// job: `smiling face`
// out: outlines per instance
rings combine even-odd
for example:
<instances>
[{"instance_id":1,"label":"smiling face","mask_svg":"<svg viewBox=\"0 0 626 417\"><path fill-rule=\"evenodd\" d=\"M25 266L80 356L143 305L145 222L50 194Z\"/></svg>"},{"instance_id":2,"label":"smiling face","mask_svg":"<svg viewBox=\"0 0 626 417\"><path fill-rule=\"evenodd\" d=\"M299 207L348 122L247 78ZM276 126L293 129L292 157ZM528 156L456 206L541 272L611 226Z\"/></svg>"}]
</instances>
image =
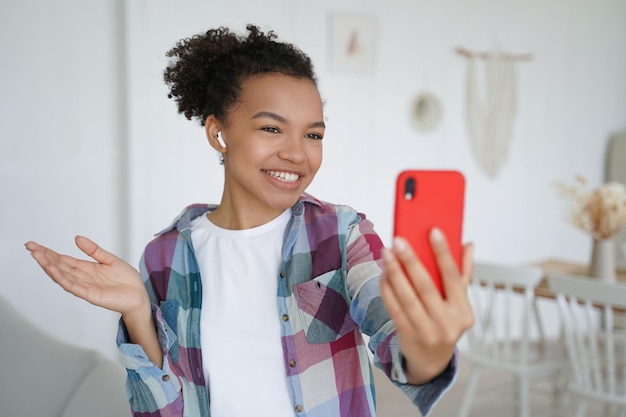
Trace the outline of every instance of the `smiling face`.
<instances>
[{"instance_id":1,"label":"smiling face","mask_svg":"<svg viewBox=\"0 0 626 417\"><path fill-rule=\"evenodd\" d=\"M322 102L316 85L309 79L292 77L279 74L266 74L243 81L240 100L228 113L224 125L210 115L206 123L207 135L212 146L224 155L225 182L221 206L209 216L212 221L220 226L232 229L244 229L264 224L292 206L313 180L322 162L322 140L325 130ZM227 147L223 148L214 138L219 130Z\"/></svg>"}]
</instances>

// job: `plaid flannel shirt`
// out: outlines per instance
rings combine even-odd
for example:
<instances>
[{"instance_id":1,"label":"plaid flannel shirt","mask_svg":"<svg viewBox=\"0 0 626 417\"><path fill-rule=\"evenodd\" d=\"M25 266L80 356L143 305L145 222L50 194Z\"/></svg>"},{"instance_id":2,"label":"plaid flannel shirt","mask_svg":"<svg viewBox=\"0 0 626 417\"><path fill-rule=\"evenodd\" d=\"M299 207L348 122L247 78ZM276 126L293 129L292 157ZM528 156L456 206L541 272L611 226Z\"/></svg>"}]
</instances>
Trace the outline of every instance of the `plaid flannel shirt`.
<instances>
[{"instance_id":1,"label":"plaid flannel shirt","mask_svg":"<svg viewBox=\"0 0 626 417\"><path fill-rule=\"evenodd\" d=\"M384 308L379 292L381 240L365 216L346 206L328 204L304 194L294 206L285 237L278 279L278 319L281 324L285 371L296 417L362 417L375 416L375 393L370 358L361 333L369 335L369 347L374 355L374 362L413 402L425 416L434 404L451 385L456 377L456 354L445 371L428 384L416 387L406 384L395 328ZM164 355L162 369L150 362L142 348L129 342L125 327L121 321L117 340L127 371L127 394L134 417L164 416L210 417L210 400L202 366L200 339L201 280L190 234L190 220L215 208L207 205L192 205L185 209L173 223L148 244L143 254L140 269L153 305L154 320Z\"/></svg>"}]
</instances>

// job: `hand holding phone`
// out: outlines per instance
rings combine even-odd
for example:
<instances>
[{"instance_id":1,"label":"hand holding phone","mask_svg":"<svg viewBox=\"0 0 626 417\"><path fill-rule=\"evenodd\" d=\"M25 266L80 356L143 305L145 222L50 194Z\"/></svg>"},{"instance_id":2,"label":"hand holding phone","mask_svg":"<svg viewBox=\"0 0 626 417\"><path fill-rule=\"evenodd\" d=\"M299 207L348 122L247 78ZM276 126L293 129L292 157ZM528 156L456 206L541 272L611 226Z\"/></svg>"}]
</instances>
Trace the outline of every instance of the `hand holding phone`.
<instances>
[{"instance_id":1,"label":"hand holding phone","mask_svg":"<svg viewBox=\"0 0 626 417\"><path fill-rule=\"evenodd\" d=\"M432 278L441 295L445 297L440 271L434 254L430 245L429 234L434 227L440 229L446 237L450 250L459 270L461 269L462 246L462 235L464 204L465 180L463 174L457 171L445 170L407 170L402 172L397 176L394 215L394 236L400 236L407 240Z\"/></svg>"}]
</instances>

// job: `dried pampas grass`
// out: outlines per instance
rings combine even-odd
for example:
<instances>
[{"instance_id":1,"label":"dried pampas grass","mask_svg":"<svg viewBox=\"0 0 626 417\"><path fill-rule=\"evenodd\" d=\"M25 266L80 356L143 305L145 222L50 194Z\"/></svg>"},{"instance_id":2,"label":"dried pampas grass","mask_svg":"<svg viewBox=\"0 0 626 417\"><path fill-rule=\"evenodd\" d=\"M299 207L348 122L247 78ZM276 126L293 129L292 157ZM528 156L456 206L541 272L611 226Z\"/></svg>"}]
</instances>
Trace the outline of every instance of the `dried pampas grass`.
<instances>
[{"instance_id":1,"label":"dried pampas grass","mask_svg":"<svg viewBox=\"0 0 626 417\"><path fill-rule=\"evenodd\" d=\"M604 239L613 237L626 222L626 185L616 182L608 182L595 189L590 189L585 178L578 175L574 184L557 183L555 187L570 201L569 221L575 226L591 235L595 239Z\"/></svg>"}]
</instances>

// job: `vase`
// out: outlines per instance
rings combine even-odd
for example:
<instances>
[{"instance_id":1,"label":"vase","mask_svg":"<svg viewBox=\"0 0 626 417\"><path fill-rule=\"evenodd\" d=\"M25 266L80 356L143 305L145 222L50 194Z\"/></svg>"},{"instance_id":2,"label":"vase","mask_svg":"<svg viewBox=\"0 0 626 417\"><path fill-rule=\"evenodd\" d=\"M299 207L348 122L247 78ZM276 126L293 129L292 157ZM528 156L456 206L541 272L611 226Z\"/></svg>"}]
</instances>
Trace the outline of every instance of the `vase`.
<instances>
[{"instance_id":1,"label":"vase","mask_svg":"<svg viewBox=\"0 0 626 417\"><path fill-rule=\"evenodd\" d=\"M592 254L590 269L590 275L598 280L606 282L616 282L615 242L613 238L606 238L604 239L594 239L593 243Z\"/></svg>"}]
</instances>

